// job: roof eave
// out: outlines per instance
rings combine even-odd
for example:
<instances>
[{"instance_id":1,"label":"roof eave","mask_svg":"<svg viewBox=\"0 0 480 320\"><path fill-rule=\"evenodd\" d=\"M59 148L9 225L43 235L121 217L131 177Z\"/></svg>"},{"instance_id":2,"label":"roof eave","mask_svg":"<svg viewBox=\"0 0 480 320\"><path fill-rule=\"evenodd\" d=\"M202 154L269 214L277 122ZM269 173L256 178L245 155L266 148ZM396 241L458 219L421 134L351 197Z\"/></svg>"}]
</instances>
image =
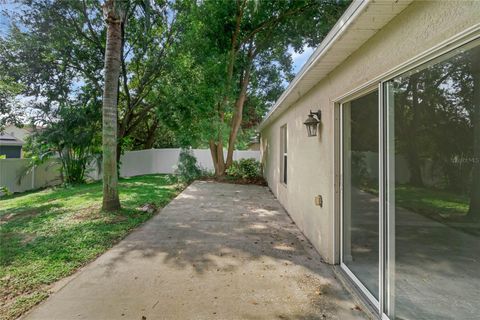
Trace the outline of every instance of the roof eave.
<instances>
[{"instance_id":1,"label":"roof eave","mask_svg":"<svg viewBox=\"0 0 480 320\"><path fill-rule=\"evenodd\" d=\"M354 52L364 44L371 37L413 1L411 0L400 0L379 2L372 0L354 0L330 31L277 101L264 118L257 128L258 132L262 130L293 104L294 104L330 73L347 59Z\"/></svg>"},{"instance_id":2,"label":"roof eave","mask_svg":"<svg viewBox=\"0 0 480 320\"><path fill-rule=\"evenodd\" d=\"M267 124L269 120L286 98L295 88L299 82L311 68L314 63L328 50L335 41L337 39L346 31L348 26L354 21L367 5L370 0L354 0L330 31L321 43L312 54L286 89L281 95L275 104L270 110L259 125L258 130L262 130Z\"/></svg>"}]
</instances>

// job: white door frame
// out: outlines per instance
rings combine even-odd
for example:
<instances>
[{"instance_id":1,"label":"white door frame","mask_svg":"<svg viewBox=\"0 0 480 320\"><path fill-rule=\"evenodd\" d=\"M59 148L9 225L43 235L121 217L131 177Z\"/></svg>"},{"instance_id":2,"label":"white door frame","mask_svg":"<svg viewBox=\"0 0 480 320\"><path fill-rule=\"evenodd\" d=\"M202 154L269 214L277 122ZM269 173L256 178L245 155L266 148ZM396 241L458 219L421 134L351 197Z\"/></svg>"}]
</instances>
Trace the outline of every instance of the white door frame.
<instances>
[{"instance_id":1,"label":"white door frame","mask_svg":"<svg viewBox=\"0 0 480 320\"><path fill-rule=\"evenodd\" d=\"M333 100L337 112L334 119L338 126L334 143L338 147L334 156L335 162L338 167L335 184L338 188L338 192L336 216L339 218L334 225L334 252L342 270L349 276L361 291L377 309L383 320L389 320L388 314L394 314L395 290L395 202L394 194L395 178L395 155L393 142L394 126L391 91L387 89L388 81L402 74L445 55L467 44L480 42L480 23L440 43L436 46L391 69L366 83ZM354 99L374 91L377 88L379 93L379 232L379 299L377 300L345 264L343 260L343 196L344 192L343 180L344 176L343 169L343 104Z\"/></svg>"}]
</instances>

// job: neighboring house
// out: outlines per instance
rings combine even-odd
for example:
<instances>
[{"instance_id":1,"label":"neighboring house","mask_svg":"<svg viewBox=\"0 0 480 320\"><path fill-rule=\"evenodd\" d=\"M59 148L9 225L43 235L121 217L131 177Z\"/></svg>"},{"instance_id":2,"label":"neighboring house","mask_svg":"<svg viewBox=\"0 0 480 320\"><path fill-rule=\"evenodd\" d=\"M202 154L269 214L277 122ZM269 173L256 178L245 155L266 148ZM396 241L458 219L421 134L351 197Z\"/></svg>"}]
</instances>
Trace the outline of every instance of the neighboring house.
<instances>
[{"instance_id":1,"label":"neighboring house","mask_svg":"<svg viewBox=\"0 0 480 320\"><path fill-rule=\"evenodd\" d=\"M22 156L22 147L24 143L24 142L19 139L18 139L11 135L3 133L2 135L0 132L0 157L11 158L21 158Z\"/></svg>"},{"instance_id":2,"label":"neighboring house","mask_svg":"<svg viewBox=\"0 0 480 320\"><path fill-rule=\"evenodd\" d=\"M25 142L27 137L31 135L35 129L32 126L28 125L24 125L23 127L19 127L10 124L5 126L4 133L8 134L12 136Z\"/></svg>"},{"instance_id":3,"label":"neighboring house","mask_svg":"<svg viewBox=\"0 0 480 320\"><path fill-rule=\"evenodd\" d=\"M15 143L19 144L21 142L22 145L26 142L27 138L34 133L35 130L42 130L42 128L40 127L35 127L31 125L23 125L22 127L18 127L14 125L10 124L7 124L3 130L3 134L5 134L15 138L18 141ZM21 156L19 158L23 158L23 152L21 152ZM21 146L20 149L22 149Z\"/></svg>"},{"instance_id":4,"label":"neighboring house","mask_svg":"<svg viewBox=\"0 0 480 320\"><path fill-rule=\"evenodd\" d=\"M377 319L478 319L480 312L480 222L472 223L471 217L480 216L480 210L476 207L480 174L480 1L354 1L316 50L260 124L262 162L269 187L322 256L327 263L339 265L334 268L364 303L363 307Z\"/></svg>"}]
</instances>

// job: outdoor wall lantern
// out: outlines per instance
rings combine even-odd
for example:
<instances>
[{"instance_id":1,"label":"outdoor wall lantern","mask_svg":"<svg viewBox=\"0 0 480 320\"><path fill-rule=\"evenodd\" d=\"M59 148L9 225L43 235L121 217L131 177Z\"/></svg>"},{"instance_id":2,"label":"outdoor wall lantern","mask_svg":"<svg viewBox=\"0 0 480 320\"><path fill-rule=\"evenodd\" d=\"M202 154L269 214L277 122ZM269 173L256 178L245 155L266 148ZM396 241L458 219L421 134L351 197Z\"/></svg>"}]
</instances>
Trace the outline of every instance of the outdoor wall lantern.
<instances>
[{"instance_id":1,"label":"outdoor wall lantern","mask_svg":"<svg viewBox=\"0 0 480 320\"><path fill-rule=\"evenodd\" d=\"M318 124L320 123L321 119L321 111L319 110L315 112L310 111L310 115L309 113L307 120L304 123L306 127L308 137L312 137L317 136Z\"/></svg>"}]
</instances>

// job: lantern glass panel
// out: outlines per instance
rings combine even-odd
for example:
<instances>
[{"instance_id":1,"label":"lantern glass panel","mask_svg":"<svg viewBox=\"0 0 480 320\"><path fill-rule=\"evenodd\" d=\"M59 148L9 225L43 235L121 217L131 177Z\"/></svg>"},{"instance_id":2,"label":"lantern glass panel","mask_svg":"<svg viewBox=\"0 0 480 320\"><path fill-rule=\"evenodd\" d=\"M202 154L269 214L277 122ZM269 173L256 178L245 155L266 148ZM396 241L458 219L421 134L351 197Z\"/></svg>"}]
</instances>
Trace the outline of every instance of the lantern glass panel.
<instances>
[{"instance_id":1,"label":"lantern glass panel","mask_svg":"<svg viewBox=\"0 0 480 320\"><path fill-rule=\"evenodd\" d=\"M309 137L316 136L317 134L317 124L315 123L311 123L306 125L307 129L307 133Z\"/></svg>"}]
</instances>

